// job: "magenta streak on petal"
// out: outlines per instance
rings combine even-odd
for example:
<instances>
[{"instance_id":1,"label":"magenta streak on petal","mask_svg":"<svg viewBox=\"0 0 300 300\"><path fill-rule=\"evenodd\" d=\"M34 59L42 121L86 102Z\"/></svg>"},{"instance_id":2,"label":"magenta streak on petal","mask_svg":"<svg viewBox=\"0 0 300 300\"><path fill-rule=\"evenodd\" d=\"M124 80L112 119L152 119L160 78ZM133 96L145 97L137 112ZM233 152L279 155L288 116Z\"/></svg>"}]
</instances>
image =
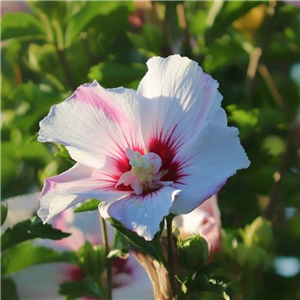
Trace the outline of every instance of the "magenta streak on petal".
<instances>
[{"instance_id":1,"label":"magenta streak on petal","mask_svg":"<svg viewBox=\"0 0 300 300\"><path fill-rule=\"evenodd\" d=\"M178 162L179 161L174 161L174 158L183 144L182 139L181 133L176 132L177 124L172 129L168 129L164 135L162 128L159 133L160 134L155 133L150 139L148 149L149 147L149 152L153 152L160 156L162 160L162 166L160 170L164 171L165 169L169 171L160 179L163 181L172 181L175 183L179 183L182 178L188 175L183 172L184 166L187 162L187 160L182 161Z\"/></svg>"},{"instance_id":2,"label":"magenta streak on petal","mask_svg":"<svg viewBox=\"0 0 300 300\"><path fill-rule=\"evenodd\" d=\"M110 119L116 123L123 126L128 123L128 118L120 108L118 107L113 99L109 99L108 93L98 84L86 84L78 87L72 97L75 101L82 102L91 106L101 111Z\"/></svg>"},{"instance_id":3,"label":"magenta streak on petal","mask_svg":"<svg viewBox=\"0 0 300 300\"><path fill-rule=\"evenodd\" d=\"M44 186L40 196L41 197L48 193L49 192L54 189L56 183L53 179L52 181L51 178L48 178L44 180ZM61 182L63 181L58 179L57 182Z\"/></svg>"},{"instance_id":4,"label":"magenta streak on petal","mask_svg":"<svg viewBox=\"0 0 300 300\"><path fill-rule=\"evenodd\" d=\"M127 145L123 146L120 145L114 138L115 137L110 136L110 137L114 142L116 146L115 153L110 152L112 153L111 154L108 159L114 164L116 168L120 173L120 175L128 171L130 171L131 167L129 163L129 159L127 157L126 152L126 148L130 148L131 150L139 152L142 155L144 155L144 149L142 149L140 145L133 144L129 144L126 138L125 138Z\"/></svg>"},{"instance_id":5,"label":"magenta streak on petal","mask_svg":"<svg viewBox=\"0 0 300 300\"><path fill-rule=\"evenodd\" d=\"M77 266L73 266L68 269L68 280L71 281L82 281L86 276L82 270L78 267Z\"/></svg>"},{"instance_id":6,"label":"magenta streak on petal","mask_svg":"<svg viewBox=\"0 0 300 300\"><path fill-rule=\"evenodd\" d=\"M131 150L140 152L141 155L144 155L144 150L141 145L139 141L138 140L136 134L133 138L132 132L130 132L130 142L128 139L126 134L125 134L122 129L122 133L127 145L127 148L130 148ZM131 128L133 131L135 130ZM123 150L124 152L124 149ZM126 152L126 149L125 150Z\"/></svg>"}]
</instances>

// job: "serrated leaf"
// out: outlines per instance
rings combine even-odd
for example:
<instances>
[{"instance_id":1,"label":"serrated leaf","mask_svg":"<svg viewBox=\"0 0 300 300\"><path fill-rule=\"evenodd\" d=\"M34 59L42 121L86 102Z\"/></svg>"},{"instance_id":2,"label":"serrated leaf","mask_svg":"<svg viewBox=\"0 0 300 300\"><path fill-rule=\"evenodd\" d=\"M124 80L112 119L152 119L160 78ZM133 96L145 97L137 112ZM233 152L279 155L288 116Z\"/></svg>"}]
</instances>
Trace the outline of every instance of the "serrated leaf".
<instances>
[{"instance_id":1,"label":"serrated leaf","mask_svg":"<svg viewBox=\"0 0 300 300\"><path fill-rule=\"evenodd\" d=\"M225 282L230 282L227 278L215 276L214 278L210 278L204 275L200 275L194 278L190 278L185 282L184 283L182 289L184 293L192 294L197 293L206 292L210 292L218 295L223 297L225 300L229 300L233 299L233 291L229 288Z\"/></svg>"},{"instance_id":2,"label":"serrated leaf","mask_svg":"<svg viewBox=\"0 0 300 300\"><path fill-rule=\"evenodd\" d=\"M2 18L1 27L1 36L2 40L13 38L28 37L38 37L43 38L44 32L43 26L40 22L34 15L26 13L20 12L16 12L12 13L5 13Z\"/></svg>"},{"instance_id":3,"label":"serrated leaf","mask_svg":"<svg viewBox=\"0 0 300 300\"><path fill-rule=\"evenodd\" d=\"M89 200L75 209L74 211L75 213L82 212L98 210L98 206L102 202L96 199L91 199Z\"/></svg>"},{"instance_id":4,"label":"serrated leaf","mask_svg":"<svg viewBox=\"0 0 300 300\"><path fill-rule=\"evenodd\" d=\"M146 241L146 240L135 233L127 229L120 223L114 219L109 219L110 224L122 233L127 239L131 244L133 246L151 256L164 265L166 265L166 262L161 249L160 247L160 243L155 238L151 241Z\"/></svg>"},{"instance_id":5,"label":"serrated leaf","mask_svg":"<svg viewBox=\"0 0 300 300\"><path fill-rule=\"evenodd\" d=\"M17 271L33 265L45 263L56 262L68 262L73 263L76 261L73 253L69 252L56 252L55 250L39 246L35 246L29 241L16 245L8 249L2 253L1 261L2 269L2 276L11 274Z\"/></svg>"},{"instance_id":6,"label":"serrated leaf","mask_svg":"<svg viewBox=\"0 0 300 300\"><path fill-rule=\"evenodd\" d=\"M70 236L70 233L65 233L58 229L53 228L49 223L44 225L38 217L34 217L32 220L28 219L20 222L15 225L11 228L6 229L6 230L1 236L1 247L2 251L3 251L15 245L31 239L38 238L58 240Z\"/></svg>"},{"instance_id":7,"label":"serrated leaf","mask_svg":"<svg viewBox=\"0 0 300 300\"><path fill-rule=\"evenodd\" d=\"M208 277L204 275L200 275L194 279L190 278L185 282L185 287L187 291L188 294L200 292L207 291L209 290L209 279Z\"/></svg>"},{"instance_id":8,"label":"serrated leaf","mask_svg":"<svg viewBox=\"0 0 300 300\"><path fill-rule=\"evenodd\" d=\"M117 257L122 258L124 259L128 257L129 254L128 253L129 244L128 240L120 231L116 230L114 234L114 244L112 250L109 252L108 257L110 259Z\"/></svg>"},{"instance_id":9,"label":"serrated leaf","mask_svg":"<svg viewBox=\"0 0 300 300\"><path fill-rule=\"evenodd\" d=\"M215 276L211 276L210 279L210 281L214 280L217 284L224 286L226 286L231 283L231 280L227 278L228 277L213 275Z\"/></svg>"},{"instance_id":10,"label":"serrated leaf","mask_svg":"<svg viewBox=\"0 0 300 300\"><path fill-rule=\"evenodd\" d=\"M19 298L16 286L13 280L9 278L2 278L1 283L1 299L18 300Z\"/></svg>"},{"instance_id":11,"label":"serrated leaf","mask_svg":"<svg viewBox=\"0 0 300 300\"><path fill-rule=\"evenodd\" d=\"M80 267L83 271L86 274L92 277L96 282L100 282L102 277L103 272L105 271L106 265L106 251L104 246L102 245L93 246L91 243L86 241L84 245L77 251L77 255L78 261Z\"/></svg>"},{"instance_id":12,"label":"serrated leaf","mask_svg":"<svg viewBox=\"0 0 300 300\"><path fill-rule=\"evenodd\" d=\"M65 282L60 285L59 294L65 296L66 296L72 299L75 299L88 296L89 297L94 297L103 298L103 297L100 293L94 281L89 278L87 278L79 282L78 281L74 282L70 281L71 282Z\"/></svg>"}]
</instances>

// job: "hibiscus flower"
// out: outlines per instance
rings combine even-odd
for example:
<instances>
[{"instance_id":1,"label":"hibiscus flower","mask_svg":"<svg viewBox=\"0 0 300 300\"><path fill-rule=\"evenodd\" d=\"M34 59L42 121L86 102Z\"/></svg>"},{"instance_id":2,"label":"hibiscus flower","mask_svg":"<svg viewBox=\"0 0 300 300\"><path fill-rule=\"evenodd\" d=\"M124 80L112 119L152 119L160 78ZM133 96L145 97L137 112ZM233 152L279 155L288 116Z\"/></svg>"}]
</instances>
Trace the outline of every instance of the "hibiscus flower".
<instances>
[{"instance_id":1,"label":"hibiscus flower","mask_svg":"<svg viewBox=\"0 0 300 300\"><path fill-rule=\"evenodd\" d=\"M65 145L71 156L77 163L73 168L59 175L46 179L44 188L40 197L41 205L38 215L45 222L55 215L76 204L92 197L104 201L99 205L100 214L105 218L114 218L147 240L151 240L159 229L159 225L163 218L170 213L177 214L189 213L210 197L218 192L229 177L235 174L237 170L248 167L249 161L239 141L237 128L227 126L226 114L221 107L222 96L218 91L218 83L210 76L204 73L197 63L185 57L175 55L167 58L153 57L148 62L148 71L140 83L137 91L123 88L105 89L96 82L80 86L72 96L63 102L52 107L48 116L40 122L39 141L60 143Z\"/></svg>"}]
</instances>

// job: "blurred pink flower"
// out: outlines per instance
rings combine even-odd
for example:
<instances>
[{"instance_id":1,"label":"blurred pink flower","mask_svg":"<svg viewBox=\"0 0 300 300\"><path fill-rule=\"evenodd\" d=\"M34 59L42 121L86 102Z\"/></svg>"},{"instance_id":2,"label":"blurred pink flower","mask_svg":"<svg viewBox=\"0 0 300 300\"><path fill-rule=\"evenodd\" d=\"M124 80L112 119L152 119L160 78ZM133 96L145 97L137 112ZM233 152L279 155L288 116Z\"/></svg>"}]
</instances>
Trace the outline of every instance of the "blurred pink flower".
<instances>
[{"instance_id":1,"label":"blurred pink flower","mask_svg":"<svg viewBox=\"0 0 300 300\"><path fill-rule=\"evenodd\" d=\"M60 284L67 281L80 281L86 276L77 265L66 263L49 263L43 264L35 265L17 272L12 277L16 284L20 299L62 299L63 297L57 293ZM35 244L59 250L66 250L77 251L87 240L95 245L101 243L101 236L99 216L98 212L73 213L71 210L67 210L52 220L53 227L54 227L73 234L70 237L57 241L42 239L36 239ZM131 255L125 260L116 258L113 262L113 299L153 299L153 294L152 288L148 276L144 270ZM8 217L4 224L2 230L13 225L22 220L29 217L37 210L38 204L38 195L35 194L12 198L7 201L9 210ZM110 240L113 241L113 229L109 226Z\"/></svg>"},{"instance_id":2,"label":"blurred pink flower","mask_svg":"<svg viewBox=\"0 0 300 300\"><path fill-rule=\"evenodd\" d=\"M44 222L66 209L90 198L103 200L98 209L103 217L116 219L130 230L134 231L147 240L151 240L159 229L159 225L163 218L170 213L177 214L189 213L210 197L215 194L236 171L249 166L249 161L239 141L237 128L227 126L226 114L221 107L222 96L218 91L218 83L210 76L204 73L197 63L185 57L174 55L167 58L153 57L148 62L148 71L142 80L137 91L123 88L105 90L96 81L79 87L73 95L65 101L52 107L48 116L40 122L39 142L54 142L64 144L77 164L69 170L57 176L46 179L41 198L41 206L38 214Z\"/></svg>"},{"instance_id":3,"label":"blurred pink flower","mask_svg":"<svg viewBox=\"0 0 300 300\"><path fill-rule=\"evenodd\" d=\"M1 17L4 13L9 12L31 12L31 10L27 3L24 1L1 1Z\"/></svg>"},{"instance_id":4,"label":"blurred pink flower","mask_svg":"<svg viewBox=\"0 0 300 300\"><path fill-rule=\"evenodd\" d=\"M178 216L174 219L174 225L178 227L183 238L190 236L194 233L200 235L207 240L210 249L214 252L220 250L221 242L221 226L220 211L218 207L217 196L215 195L206 201L192 212L186 215L182 215Z\"/></svg>"},{"instance_id":5,"label":"blurred pink flower","mask_svg":"<svg viewBox=\"0 0 300 300\"><path fill-rule=\"evenodd\" d=\"M290 4L296 7L300 7L300 1L298 0L288 0L284 1L286 4Z\"/></svg>"}]
</instances>

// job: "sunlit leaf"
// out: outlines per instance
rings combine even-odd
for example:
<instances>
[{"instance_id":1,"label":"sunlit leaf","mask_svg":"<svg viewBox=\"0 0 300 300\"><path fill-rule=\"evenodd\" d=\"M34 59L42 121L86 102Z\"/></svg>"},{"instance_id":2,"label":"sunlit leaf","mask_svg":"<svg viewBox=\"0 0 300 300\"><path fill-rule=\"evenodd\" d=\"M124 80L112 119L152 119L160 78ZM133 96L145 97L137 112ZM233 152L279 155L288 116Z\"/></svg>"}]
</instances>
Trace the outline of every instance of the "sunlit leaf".
<instances>
[{"instance_id":1,"label":"sunlit leaf","mask_svg":"<svg viewBox=\"0 0 300 300\"><path fill-rule=\"evenodd\" d=\"M101 245L95 245L93 246L90 242L86 241L85 243L77 252L78 263L81 269L83 270L84 274L88 275L92 278L97 282L101 282L104 273L106 268L106 251L105 246Z\"/></svg>"},{"instance_id":2,"label":"sunlit leaf","mask_svg":"<svg viewBox=\"0 0 300 300\"><path fill-rule=\"evenodd\" d=\"M103 2L95 1L88 1L82 9L74 16L73 16L68 25L66 32L66 47L70 46L74 39L78 38L80 32L84 30L87 25L98 15L104 15L108 14L121 5L130 5L130 2L121 4L121 2L115 1L107 1Z\"/></svg>"},{"instance_id":3,"label":"sunlit leaf","mask_svg":"<svg viewBox=\"0 0 300 300\"><path fill-rule=\"evenodd\" d=\"M26 13L20 12L16 12L12 13L6 13L2 16L1 25L1 36L2 40L14 38L26 37L31 38L43 38L44 32L43 26L40 22L34 15Z\"/></svg>"},{"instance_id":4,"label":"sunlit leaf","mask_svg":"<svg viewBox=\"0 0 300 300\"><path fill-rule=\"evenodd\" d=\"M130 248L128 240L122 233L117 230L116 230L114 234L114 244L108 256L110 259L117 257L123 258L127 258L129 254L129 253L128 249Z\"/></svg>"},{"instance_id":5,"label":"sunlit leaf","mask_svg":"<svg viewBox=\"0 0 300 300\"><path fill-rule=\"evenodd\" d=\"M102 202L96 199L91 199L89 200L78 207L74 210L75 213L82 212L98 210L98 206Z\"/></svg>"},{"instance_id":6,"label":"sunlit leaf","mask_svg":"<svg viewBox=\"0 0 300 300\"><path fill-rule=\"evenodd\" d=\"M57 252L52 249L34 245L29 241L16 245L8 249L2 253L1 261L2 269L2 275L8 275L25 268L30 266L44 263L59 262L67 262L72 263L76 260L73 254L69 252Z\"/></svg>"},{"instance_id":7,"label":"sunlit leaf","mask_svg":"<svg viewBox=\"0 0 300 300\"><path fill-rule=\"evenodd\" d=\"M264 139L262 145L263 149L267 151L270 155L277 156L283 153L285 149L285 142L281 137L274 135L270 135Z\"/></svg>"},{"instance_id":8,"label":"sunlit leaf","mask_svg":"<svg viewBox=\"0 0 300 300\"><path fill-rule=\"evenodd\" d=\"M125 228L122 224L117 221L113 219L109 219L111 225L113 226L123 234L133 246L151 256L163 264L165 264L166 263L160 247L159 241L153 240L149 242L148 240L148 242L137 234Z\"/></svg>"},{"instance_id":9,"label":"sunlit leaf","mask_svg":"<svg viewBox=\"0 0 300 300\"><path fill-rule=\"evenodd\" d=\"M219 36L224 33L224 29L231 25L231 23L237 19L242 16L256 6L262 4L262 1L216 1L212 5L208 14L206 22L207 30L205 34L206 40L207 43L211 42L215 38Z\"/></svg>"}]
</instances>

